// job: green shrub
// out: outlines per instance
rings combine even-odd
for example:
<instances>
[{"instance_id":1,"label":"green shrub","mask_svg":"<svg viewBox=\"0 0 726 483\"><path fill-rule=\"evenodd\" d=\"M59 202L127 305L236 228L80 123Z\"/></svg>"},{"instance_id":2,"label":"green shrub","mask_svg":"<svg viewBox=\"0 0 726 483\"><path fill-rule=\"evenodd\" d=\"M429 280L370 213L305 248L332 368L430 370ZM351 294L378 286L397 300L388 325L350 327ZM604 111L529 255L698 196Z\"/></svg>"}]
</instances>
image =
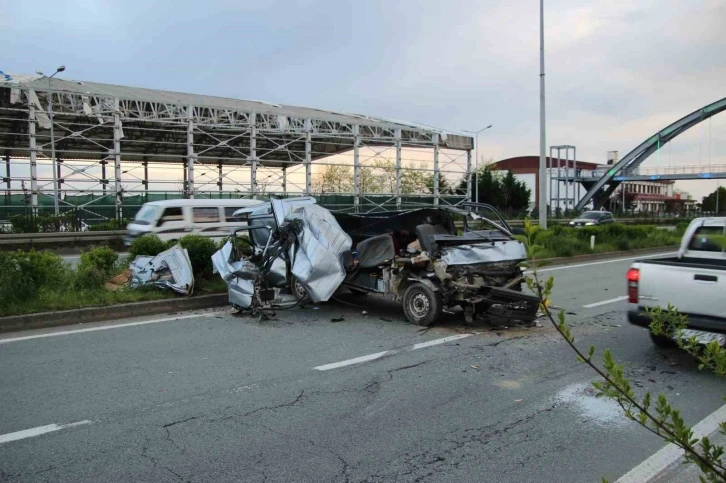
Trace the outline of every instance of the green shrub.
<instances>
[{"instance_id":1,"label":"green shrub","mask_svg":"<svg viewBox=\"0 0 726 483\"><path fill-rule=\"evenodd\" d=\"M10 252L0 252L0 306L4 306L18 301L36 298L41 290L58 288L63 286L68 282L69 271L68 267L58 255L48 252L37 252L33 250L27 252L19 250Z\"/></svg>"},{"instance_id":2,"label":"green shrub","mask_svg":"<svg viewBox=\"0 0 726 483\"><path fill-rule=\"evenodd\" d=\"M168 248L166 243L161 240L158 236L151 234L149 235L144 235L133 240L129 248L129 253L132 260L140 255L155 256L164 251Z\"/></svg>"},{"instance_id":3,"label":"green shrub","mask_svg":"<svg viewBox=\"0 0 726 483\"><path fill-rule=\"evenodd\" d=\"M112 275L117 266L118 258L118 254L113 249L106 247L98 247L85 252L80 255L79 268L95 268L107 274Z\"/></svg>"},{"instance_id":4,"label":"green shrub","mask_svg":"<svg viewBox=\"0 0 726 483\"><path fill-rule=\"evenodd\" d=\"M75 288L80 290L97 289L101 287L110 278L111 278L118 267L118 256L116 252L110 248L106 247L98 247L81 254L80 259L75 275L73 283Z\"/></svg>"},{"instance_id":5,"label":"green shrub","mask_svg":"<svg viewBox=\"0 0 726 483\"><path fill-rule=\"evenodd\" d=\"M212 274L212 264L211 257L218 249L217 244L211 238L199 235L189 235L182 237L179 241L180 246L187 250L192 266L195 277L206 277Z\"/></svg>"}]
</instances>

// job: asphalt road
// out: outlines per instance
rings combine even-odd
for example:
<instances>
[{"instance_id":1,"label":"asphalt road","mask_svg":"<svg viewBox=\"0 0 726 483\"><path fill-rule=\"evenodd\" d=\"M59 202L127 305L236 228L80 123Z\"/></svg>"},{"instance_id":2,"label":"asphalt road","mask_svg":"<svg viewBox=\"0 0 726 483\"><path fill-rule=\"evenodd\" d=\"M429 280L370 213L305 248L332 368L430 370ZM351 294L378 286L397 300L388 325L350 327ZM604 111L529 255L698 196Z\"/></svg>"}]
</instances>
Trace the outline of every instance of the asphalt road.
<instances>
[{"instance_id":1,"label":"asphalt road","mask_svg":"<svg viewBox=\"0 0 726 483\"><path fill-rule=\"evenodd\" d=\"M406 322L398 307L373 296L345 301L366 304L365 310L336 302L284 312L267 321L232 315L228 310L205 312L175 320L173 316L79 326L29 332L0 335L0 481L309 482L556 482L615 481L660 449L663 442L623 417L613 403L594 397L589 385L594 378L550 327L494 331L462 327L458 316L450 315L438 326L424 332ZM684 353L654 348L645 330L627 325L624 300L610 301L624 294L624 276L629 260L545 269L557 279L552 303L565 309L581 347L611 348L639 389L665 393L681 408L687 421L695 424L721 406L724 382L702 371ZM152 322L128 326L128 322Z\"/></svg>"}]
</instances>

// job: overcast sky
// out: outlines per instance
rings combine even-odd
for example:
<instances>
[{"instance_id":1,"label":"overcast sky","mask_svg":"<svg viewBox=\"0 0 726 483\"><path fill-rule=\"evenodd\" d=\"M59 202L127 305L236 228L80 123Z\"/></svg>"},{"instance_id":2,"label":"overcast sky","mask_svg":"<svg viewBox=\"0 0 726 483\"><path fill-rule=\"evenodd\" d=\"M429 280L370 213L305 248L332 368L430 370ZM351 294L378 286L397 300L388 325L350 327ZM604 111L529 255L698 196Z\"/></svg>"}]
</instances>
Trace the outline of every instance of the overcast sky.
<instances>
[{"instance_id":1,"label":"overcast sky","mask_svg":"<svg viewBox=\"0 0 726 483\"><path fill-rule=\"evenodd\" d=\"M0 0L1 70L14 73L52 72L59 63L68 66L63 78L130 85L348 111L419 122L456 132L495 125L480 138L480 156L493 159L539 153L539 8L537 0L472 1L394 0L320 0L278 1L270 0L144 1L130 0L20 1ZM579 159L604 163L607 150L618 150L621 157L658 129L703 106L726 96L726 0L546 0L547 143L576 145ZM696 127L661 151L659 164L726 164L726 115L722 114ZM698 197L715 188L715 182L699 182L682 185ZM645 164L653 165L659 160L655 155Z\"/></svg>"}]
</instances>

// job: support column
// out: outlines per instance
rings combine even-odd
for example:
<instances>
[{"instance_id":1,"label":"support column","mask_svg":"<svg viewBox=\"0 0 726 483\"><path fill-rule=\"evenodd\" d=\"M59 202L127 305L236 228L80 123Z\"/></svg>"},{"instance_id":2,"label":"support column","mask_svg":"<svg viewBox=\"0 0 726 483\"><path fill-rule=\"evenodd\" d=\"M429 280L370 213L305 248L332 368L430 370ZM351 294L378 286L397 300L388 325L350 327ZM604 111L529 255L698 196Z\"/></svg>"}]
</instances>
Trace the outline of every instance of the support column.
<instances>
[{"instance_id":1,"label":"support column","mask_svg":"<svg viewBox=\"0 0 726 483\"><path fill-rule=\"evenodd\" d=\"M287 195L287 166L283 165L281 169L282 169L282 189L283 195Z\"/></svg>"},{"instance_id":2,"label":"support column","mask_svg":"<svg viewBox=\"0 0 726 483\"><path fill-rule=\"evenodd\" d=\"M250 116L251 120L250 137L250 149L249 160L251 165L250 168L250 185L251 183L250 191L251 197L254 198L257 190L257 166L256 143L257 128L256 125L256 113L251 113Z\"/></svg>"},{"instance_id":3,"label":"support column","mask_svg":"<svg viewBox=\"0 0 726 483\"><path fill-rule=\"evenodd\" d=\"M220 194L222 193L223 189L223 165L221 161L218 164L218 181L217 183Z\"/></svg>"},{"instance_id":4,"label":"support column","mask_svg":"<svg viewBox=\"0 0 726 483\"><path fill-rule=\"evenodd\" d=\"M560 190L561 186L561 153L560 148L557 148L557 175L556 186L557 200L556 204L557 208L560 208L561 198L561 194ZM555 215L557 212L555 210Z\"/></svg>"},{"instance_id":5,"label":"support column","mask_svg":"<svg viewBox=\"0 0 726 483\"><path fill-rule=\"evenodd\" d=\"M311 123L310 119L306 119L305 122L306 139L305 144L305 159L304 163L305 167L305 194L309 196L312 194L312 175L311 171L312 151L311 140L312 130Z\"/></svg>"},{"instance_id":6,"label":"support column","mask_svg":"<svg viewBox=\"0 0 726 483\"><path fill-rule=\"evenodd\" d=\"M433 138L434 144L434 163L433 184L434 206L439 206L440 199L439 186L439 179L440 175L439 164L439 135L435 133Z\"/></svg>"},{"instance_id":7,"label":"support column","mask_svg":"<svg viewBox=\"0 0 726 483\"><path fill-rule=\"evenodd\" d=\"M61 195L63 180L61 167L63 160L59 157L56 158L57 176L56 174L58 189L58 193L59 199Z\"/></svg>"},{"instance_id":8,"label":"support column","mask_svg":"<svg viewBox=\"0 0 726 483\"><path fill-rule=\"evenodd\" d=\"M114 147L113 151L114 161L116 203L116 217L120 222L123 218L123 209L122 205L123 201L123 189L121 183L121 148L120 143L123 136L122 131L122 126L119 111L119 99L115 97L114 102Z\"/></svg>"},{"instance_id":9,"label":"support column","mask_svg":"<svg viewBox=\"0 0 726 483\"><path fill-rule=\"evenodd\" d=\"M395 166L396 176L396 188L395 192L396 198L396 206L397 210L401 210L402 200L402 185L401 181L402 167L402 152L401 129L395 129L395 136L396 140L395 143L396 162Z\"/></svg>"},{"instance_id":10,"label":"support column","mask_svg":"<svg viewBox=\"0 0 726 483\"><path fill-rule=\"evenodd\" d=\"M354 212L359 212L361 194L360 171L360 146L359 125L353 125L354 143Z\"/></svg>"},{"instance_id":11,"label":"support column","mask_svg":"<svg viewBox=\"0 0 726 483\"><path fill-rule=\"evenodd\" d=\"M10 201L11 189L11 178L10 157L7 153L5 157L6 165L6 176L4 181L6 182L5 205L9 205Z\"/></svg>"},{"instance_id":12,"label":"support column","mask_svg":"<svg viewBox=\"0 0 726 483\"><path fill-rule=\"evenodd\" d=\"M547 193L549 201L549 210L550 215L553 213L555 208L553 204L554 186L553 188L554 175L552 171L554 163L553 162L553 148L551 145L549 155L549 159L547 160L547 164L548 168L546 172L549 179L549 192Z\"/></svg>"},{"instance_id":13,"label":"support column","mask_svg":"<svg viewBox=\"0 0 726 483\"><path fill-rule=\"evenodd\" d=\"M145 195L145 202L148 202L148 186L149 182L148 171L148 162L146 158L147 157L144 157L144 161L142 163L143 168L144 176L142 183L144 187Z\"/></svg>"},{"instance_id":14,"label":"support column","mask_svg":"<svg viewBox=\"0 0 726 483\"><path fill-rule=\"evenodd\" d=\"M569 169L570 164L569 157L569 146L565 148L565 203L564 212L567 213L569 206L569 182L570 184Z\"/></svg>"},{"instance_id":15,"label":"support column","mask_svg":"<svg viewBox=\"0 0 726 483\"><path fill-rule=\"evenodd\" d=\"M108 182L108 180L106 176L106 167L107 163L106 159L104 159L100 161L101 167L101 180L103 195L104 197L106 194L106 189Z\"/></svg>"},{"instance_id":16,"label":"support column","mask_svg":"<svg viewBox=\"0 0 726 483\"><path fill-rule=\"evenodd\" d=\"M194 151L194 123L193 119L194 113L193 106L189 105L187 109L187 117L188 121L187 130L187 170L188 174L187 189L187 195L189 199L194 199L195 194L194 179L194 167L197 156Z\"/></svg>"},{"instance_id":17,"label":"support column","mask_svg":"<svg viewBox=\"0 0 726 483\"><path fill-rule=\"evenodd\" d=\"M31 186L31 212L32 216L38 216L38 197L37 162L36 128L36 115L35 108L31 103L29 106L29 154Z\"/></svg>"},{"instance_id":18,"label":"support column","mask_svg":"<svg viewBox=\"0 0 726 483\"><path fill-rule=\"evenodd\" d=\"M467 158L466 165L466 178L467 182L466 189L466 198L470 203L472 200L472 183L471 160L471 149L467 149L466 154Z\"/></svg>"}]
</instances>

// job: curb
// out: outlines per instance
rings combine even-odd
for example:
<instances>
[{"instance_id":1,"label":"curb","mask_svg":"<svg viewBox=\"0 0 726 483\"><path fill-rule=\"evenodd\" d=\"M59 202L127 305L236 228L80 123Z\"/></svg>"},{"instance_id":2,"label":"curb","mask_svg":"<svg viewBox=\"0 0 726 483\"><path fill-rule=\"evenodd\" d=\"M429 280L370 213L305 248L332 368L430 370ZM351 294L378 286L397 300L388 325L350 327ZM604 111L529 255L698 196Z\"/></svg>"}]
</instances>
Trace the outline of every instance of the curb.
<instances>
[{"instance_id":1,"label":"curb","mask_svg":"<svg viewBox=\"0 0 726 483\"><path fill-rule=\"evenodd\" d=\"M153 315L219 307L228 305L228 293L168 299L151 301L130 303L101 307L95 307L53 312L45 312L4 317L0 317L0 333L52 327L111 320L134 317L141 315Z\"/></svg>"},{"instance_id":2,"label":"curb","mask_svg":"<svg viewBox=\"0 0 726 483\"><path fill-rule=\"evenodd\" d=\"M563 265L576 264L581 262L585 262L625 258L642 255L649 255L670 253L679 249L679 245L650 248L623 251L608 252L593 254L578 255L570 257L563 257L537 260L537 264L545 263L549 266L556 265Z\"/></svg>"}]
</instances>

